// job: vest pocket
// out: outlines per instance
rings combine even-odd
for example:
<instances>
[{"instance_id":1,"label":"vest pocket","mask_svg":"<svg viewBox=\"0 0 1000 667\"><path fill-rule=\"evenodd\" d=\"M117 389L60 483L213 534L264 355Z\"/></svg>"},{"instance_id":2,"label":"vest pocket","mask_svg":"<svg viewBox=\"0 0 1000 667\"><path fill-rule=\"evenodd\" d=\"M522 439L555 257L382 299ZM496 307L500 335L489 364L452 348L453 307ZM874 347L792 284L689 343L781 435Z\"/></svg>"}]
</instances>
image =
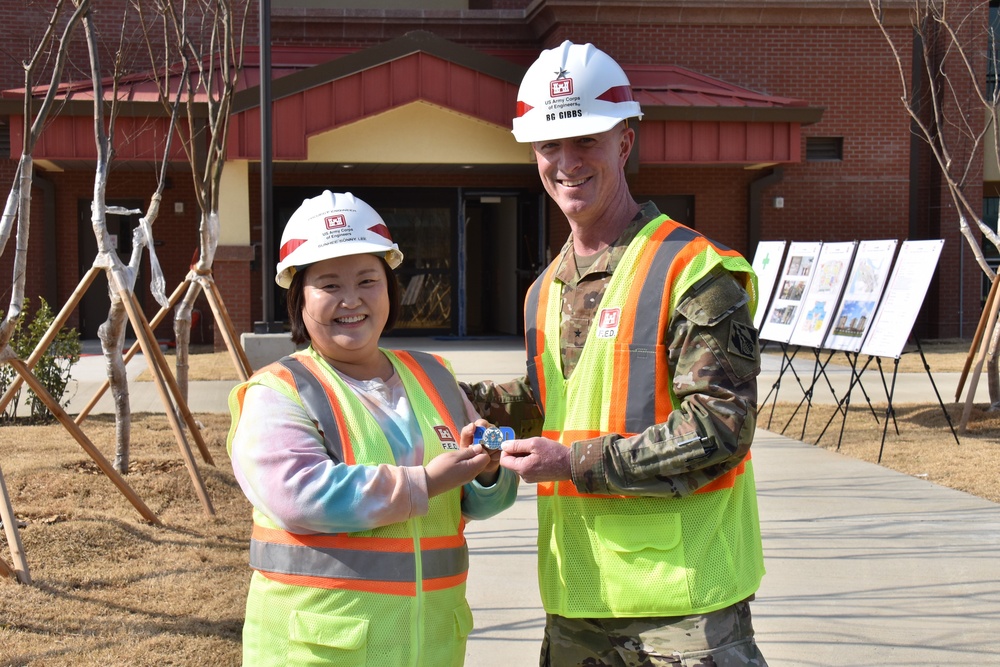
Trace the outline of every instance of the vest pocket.
<instances>
[{"instance_id":1,"label":"vest pocket","mask_svg":"<svg viewBox=\"0 0 1000 667\"><path fill-rule=\"evenodd\" d=\"M691 607L685 563L681 516L675 512L643 515L600 515L595 518L594 527L597 539L597 557L600 570L600 583L604 600L610 610L623 615L667 615L682 614Z\"/></svg>"},{"instance_id":2,"label":"vest pocket","mask_svg":"<svg viewBox=\"0 0 1000 667\"><path fill-rule=\"evenodd\" d=\"M295 609L290 615L288 628L289 636L288 663L308 667L334 664L346 667L362 667L366 661L369 620L360 618L329 616Z\"/></svg>"},{"instance_id":3,"label":"vest pocket","mask_svg":"<svg viewBox=\"0 0 1000 667\"><path fill-rule=\"evenodd\" d=\"M474 626L473 614L467 601L463 601L461 605L455 609L454 613L456 622L455 626L456 630L456 636L461 639L465 639L471 632Z\"/></svg>"}]
</instances>

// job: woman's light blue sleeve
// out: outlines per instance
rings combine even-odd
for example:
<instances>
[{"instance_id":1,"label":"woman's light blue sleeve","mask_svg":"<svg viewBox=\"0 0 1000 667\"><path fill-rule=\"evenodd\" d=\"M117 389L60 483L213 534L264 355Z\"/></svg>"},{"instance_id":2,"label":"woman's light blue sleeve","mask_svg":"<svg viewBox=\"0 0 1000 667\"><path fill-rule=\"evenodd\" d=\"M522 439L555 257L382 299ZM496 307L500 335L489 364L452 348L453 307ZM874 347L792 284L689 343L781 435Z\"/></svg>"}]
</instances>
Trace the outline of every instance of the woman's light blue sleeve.
<instances>
[{"instance_id":1,"label":"woman's light blue sleeve","mask_svg":"<svg viewBox=\"0 0 1000 667\"><path fill-rule=\"evenodd\" d=\"M500 468L500 473L496 482L491 487L484 487L474 480L464 486L464 494L462 502L462 511L464 516L471 520L479 520L491 517L512 506L516 498L519 481L517 474L505 468Z\"/></svg>"}]
</instances>

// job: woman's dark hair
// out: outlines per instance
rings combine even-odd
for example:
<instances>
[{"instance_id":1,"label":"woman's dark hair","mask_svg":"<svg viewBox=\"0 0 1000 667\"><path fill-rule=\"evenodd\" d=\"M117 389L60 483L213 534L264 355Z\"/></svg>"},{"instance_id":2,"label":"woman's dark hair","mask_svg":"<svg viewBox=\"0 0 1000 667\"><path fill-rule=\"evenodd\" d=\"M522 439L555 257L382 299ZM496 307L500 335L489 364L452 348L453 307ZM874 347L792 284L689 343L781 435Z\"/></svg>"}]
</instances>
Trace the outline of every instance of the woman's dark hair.
<instances>
[{"instance_id":1,"label":"woman's dark hair","mask_svg":"<svg viewBox=\"0 0 1000 667\"><path fill-rule=\"evenodd\" d=\"M303 344L311 340L304 323L302 312L304 301L303 270L297 270L293 276L286 295L286 301L291 330L291 341L297 345ZM389 313L383 334L391 330L395 325L398 319L400 307L400 292L397 279L393 271L382 257L377 257L382 265L385 274L389 303Z\"/></svg>"}]
</instances>

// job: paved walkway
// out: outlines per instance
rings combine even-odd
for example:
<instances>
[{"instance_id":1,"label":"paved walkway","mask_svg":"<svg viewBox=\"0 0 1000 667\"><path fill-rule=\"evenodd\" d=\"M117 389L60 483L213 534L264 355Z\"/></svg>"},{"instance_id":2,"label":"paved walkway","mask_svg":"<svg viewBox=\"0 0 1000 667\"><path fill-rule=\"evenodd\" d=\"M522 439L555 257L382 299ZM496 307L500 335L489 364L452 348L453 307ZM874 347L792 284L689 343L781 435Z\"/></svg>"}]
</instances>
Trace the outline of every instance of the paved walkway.
<instances>
[{"instance_id":1,"label":"paved walkway","mask_svg":"<svg viewBox=\"0 0 1000 667\"><path fill-rule=\"evenodd\" d=\"M753 449L767 571L753 608L758 640L772 667L789 666L868 665L873 666L1000 665L997 637L1000 626L1000 505L764 431L758 431ZM472 556L468 593L477 624L470 638L467 664L471 667L517 667L535 665L544 621L535 580L534 486L523 484L514 508L487 522L473 522L466 528ZM510 378L524 371L522 341L505 338L488 340L394 339L388 345L433 350L450 359L460 379ZM192 383L190 404L198 411L224 411L230 382ZM936 401L926 373L899 376L895 402ZM85 403L103 375L103 358L87 357L79 364L77 394L70 406ZM130 385L133 410L163 411L152 384L135 382ZM767 354L759 383L762 400L776 381L782 357ZM946 403L953 399L958 374L933 375ZM787 375L781 382L781 400L800 400L802 392ZM885 398L877 372L862 377L868 393ZM833 384L850 380L849 370L828 370ZM811 379L813 360L795 360L797 370ZM138 357L128 367L132 378L145 366ZM814 400L821 401L831 392L817 390Z\"/></svg>"}]
</instances>

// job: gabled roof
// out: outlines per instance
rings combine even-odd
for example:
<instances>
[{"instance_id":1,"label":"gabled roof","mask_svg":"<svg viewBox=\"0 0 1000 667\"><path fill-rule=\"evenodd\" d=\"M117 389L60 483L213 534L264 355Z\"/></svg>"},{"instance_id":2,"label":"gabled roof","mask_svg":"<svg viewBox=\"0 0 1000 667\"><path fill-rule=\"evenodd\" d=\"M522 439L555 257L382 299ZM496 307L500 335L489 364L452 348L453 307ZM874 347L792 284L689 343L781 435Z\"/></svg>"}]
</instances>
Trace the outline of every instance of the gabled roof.
<instances>
[{"instance_id":1,"label":"gabled roof","mask_svg":"<svg viewBox=\"0 0 1000 667\"><path fill-rule=\"evenodd\" d=\"M635 96L649 120L699 120L764 122L768 121L810 123L819 122L823 109L810 106L803 100L763 94L683 68L667 65L625 66Z\"/></svg>"},{"instance_id":2,"label":"gabled roof","mask_svg":"<svg viewBox=\"0 0 1000 667\"><path fill-rule=\"evenodd\" d=\"M276 160L305 160L308 156L308 138L416 102L426 102L509 131L518 88L525 66L446 40L426 31L415 31L361 51L323 50L329 61L313 64L319 54L299 53L295 62L274 62L271 86L274 156ZM645 116L639 130L642 161L653 163L720 162L797 162L799 126L819 121L824 109L809 106L805 101L759 93L679 67L666 65L624 66ZM78 117L92 116L93 88L87 82L61 86L63 104L47 130L53 141L42 138L35 150L38 159L89 159L93 150L93 141L69 141L77 133L92 133L90 122ZM260 158L259 63L249 63L241 73L241 83L234 97L228 148L230 158L255 160ZM120 127L124 118L166 121L150 76L134 76L121 83L119 96L127 101L119 112ZM163 132L133 133L119 157L135 159L159 159L154 142L162 140ZM5 91L0 100L0 115L21 116L23 91ZM11 122L11 145L20 145L20 123ZM734 151L733 138L754 149ZM703 151L705 139L722 147L713 151ZM700 144L694 148L675 145L678 140ZM105 97L111 97L111 85L104 85Z\"/></svg>"}]
</instances>

